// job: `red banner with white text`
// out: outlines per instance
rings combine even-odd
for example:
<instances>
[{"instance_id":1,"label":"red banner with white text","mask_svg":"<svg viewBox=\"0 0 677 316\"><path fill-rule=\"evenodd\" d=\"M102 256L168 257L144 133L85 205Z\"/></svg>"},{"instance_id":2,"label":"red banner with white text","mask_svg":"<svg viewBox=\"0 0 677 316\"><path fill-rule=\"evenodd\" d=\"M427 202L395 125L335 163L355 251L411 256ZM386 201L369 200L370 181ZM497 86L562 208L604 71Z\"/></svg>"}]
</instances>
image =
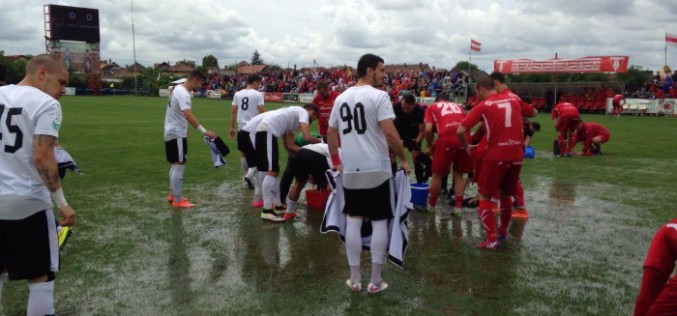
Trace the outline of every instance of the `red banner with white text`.
<instances>
[{"instance_id":1,"label":"red banner with white text","mask_svg":"<svg viewBox=\"0 0 677 316\"><path fill-rule=\"evenodd\" d=\"M283 100L283 95L282 93L274 92L265 92L264 95L264 102L282 102Z\"/></svg>"},{"instance_id":2,"label":"red banner with white text","mask_svg":"<svg viewBox=\"0 0 677 316\"><path fill-rule=\"evenodd\" d=\"M611 73L623 73L627 72L629 61L629 56L592 56L578 59L567 60L565 59L556 59L541 61L527 59L507 60L494 60L494 70L505 74L516 73Z\"/></svg>"}]
</instances>

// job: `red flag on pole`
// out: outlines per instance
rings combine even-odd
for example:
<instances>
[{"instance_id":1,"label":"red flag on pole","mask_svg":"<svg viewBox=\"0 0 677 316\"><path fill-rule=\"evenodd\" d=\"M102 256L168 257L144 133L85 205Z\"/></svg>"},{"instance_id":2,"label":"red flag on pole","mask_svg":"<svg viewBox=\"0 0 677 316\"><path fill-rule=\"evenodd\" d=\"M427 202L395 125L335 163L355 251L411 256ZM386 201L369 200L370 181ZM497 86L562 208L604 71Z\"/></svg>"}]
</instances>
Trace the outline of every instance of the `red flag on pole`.
<instances>
[{"instance_id":1,"label":"red flag on pole","mask_svg":"<svg viewBox=\"0 0 677 316\"><path fill-rule=\"evenodd\" d=\"M481 52L481 43L473 39L471 39L471 50L479 52L480 50Z\"/></svg>"},{"instance_id":2,"label":"red flag on pole","mask_svg":"<svg viewBox=\"0 0 677 316\"><path fill-rule=\"evenodd\" d=\"M677 35L673 34L670 34L666 33L665 40L667 42L673 43L677 44Z\"/></svg>"}]
</instances>

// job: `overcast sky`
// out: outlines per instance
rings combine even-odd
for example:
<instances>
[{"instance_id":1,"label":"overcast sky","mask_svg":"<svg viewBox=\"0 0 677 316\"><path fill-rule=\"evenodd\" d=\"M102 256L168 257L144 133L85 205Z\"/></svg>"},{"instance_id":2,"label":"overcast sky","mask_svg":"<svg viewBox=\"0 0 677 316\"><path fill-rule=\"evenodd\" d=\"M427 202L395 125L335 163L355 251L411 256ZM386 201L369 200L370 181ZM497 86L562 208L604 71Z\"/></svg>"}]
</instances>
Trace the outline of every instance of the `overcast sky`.
<instances>
[{"instance_id":1,"label":"overcast sky","mask_svg":"<svg viewBox=\"0 0 677 316\"><path fill-rule=\"evenodd\" d=\"M482 52L472 54L472 61L487 71L493 70L493 60L518 58L551 59L557 52L560 58L570 59L596 55L629 55L631 64L656 70L664 64L665 32L677 34L677 0L516 0L495 1L475 0L346 0L340 1L318 0L252 0L248 1L184 0L134 0L134 19L137 61L146 66L163 61L175 62L184 58L196 61L199 65L206 54L216 55L220 65L249 59L256 48L266 63L275 63L284 67L288 65L309 66L315 60L322 66L345 64L355 66L360 55L369 52L382 56L387 64L405 63L414 64L421 62L448 69L460 61L468 59L470 39L474 38L482 43ZM7 55L44 53L44 1L26 0L3 0L0 15L0 48ZM101 59L112 59L122 65L133 64L131 0L113 1L70 0L51 2L55 4L99 9L101 32ZM668 64L677 69L677 44L668 45Z\"/></svg>"}]
</instances>

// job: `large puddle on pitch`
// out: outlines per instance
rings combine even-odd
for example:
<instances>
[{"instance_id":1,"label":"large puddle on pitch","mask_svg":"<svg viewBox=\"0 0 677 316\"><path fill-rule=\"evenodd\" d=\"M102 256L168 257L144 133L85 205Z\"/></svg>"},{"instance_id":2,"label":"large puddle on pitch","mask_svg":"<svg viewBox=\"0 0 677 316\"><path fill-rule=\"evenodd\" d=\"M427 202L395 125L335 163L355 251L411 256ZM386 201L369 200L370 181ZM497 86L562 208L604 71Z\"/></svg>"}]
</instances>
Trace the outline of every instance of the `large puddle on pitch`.
<instances>
[{"instance_id":1,"label":"large puddle on pitch","mask_svg":"<svg viewBox=\"0 0 677 316\"><path fill-rule=\"evenodd\" d=\"M351 295L343 283L349 274L343 245L335 234L323 235L318 233L323 211L306 210L303 197L299 206L300 218L292 223L278 224L263 222L251 204L252 192L231 182L217 187L192 186L187 189L198 206L188 210L174 210L158 196L149 197L147 192L97 189L90 197L111 215L101 217L98 222L84 222L64 253L64 270L57 293L57 306L63 314L201 315L206 314L298 314L331 315L356 314L417 314L427 311L434 314L484 314L499 308L518 314L630 314L641 276L641 265L654 229L634 227L635 210L614 201L615 187L601 184L573 185L546 178L535 178L524 185L530 214L528 221L512 221L510 237L497 252L479 251L474 247L483 237L482 227L474 210L466 210L461 219L449 217L450 206L444 205L435 213L411 212L409 219L409 246L403 271L387 265L383 276L392 286L377 299L367 294ZM368 283L370 262L368 255L363 255L363 284Z\"/></svg>"}]
</instances>

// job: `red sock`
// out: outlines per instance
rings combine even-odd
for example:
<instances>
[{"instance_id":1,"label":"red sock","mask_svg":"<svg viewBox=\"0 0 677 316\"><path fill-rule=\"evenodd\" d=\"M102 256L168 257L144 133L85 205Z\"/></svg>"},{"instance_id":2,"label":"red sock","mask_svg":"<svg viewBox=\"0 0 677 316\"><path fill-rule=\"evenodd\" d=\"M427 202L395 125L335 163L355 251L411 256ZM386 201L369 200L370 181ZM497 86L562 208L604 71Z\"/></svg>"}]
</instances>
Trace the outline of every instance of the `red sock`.
<instances>
[{"instance_id":1,"label":"red sock","mask_svg":"<svg viewBox=\"0 0 677 316\"><path fill-rule=\"evenodd\" d=\"M512 212L513 206L512 208L513 201L510 197L506 199L502 199L501 201L500 210L500 225L499 229L502 231L507 231L508 227L510 223Z\"/></svg>"},{"instance_id":2,"label":"red sock","mask_svg":"<svg viewBox=\"0 0 677 316\"><path fill-rule=\"evenodd\" d=\"M517 182L515 198L517 208L524 208L525 204L524 197L524 193L523 188L520 181Z\"/></svg>"},{"instance_id":3,"label":"red sock","mask_svg":"<svg viewBox=\"0 0 677 316\"><path fill-rule=\"evenodd\" d=\"M557 137L558 143L560 150L560 155L564 155L566 153L565 136L562 134L558 134Z\"/></svg>"},{"instance_id":4,"label":"red sock","mask_svg":"<svg viewBox=\"0 0 677 316\"><path fill-rule=\"evenodd\" d=\"M428 204L433 207L437 206L436 205L437 200L439 196L435 196L431 195L429 197Z\"/></svg>"},{"instance_id":5,"label":"red sock","mask_svg":"<svg viewBox=\"0 0 677 316\"><path fill-rule=\"evenodd\" d=\"M571 153L576 143L576 137L574 133L570 133L570 135L568 139L567 153Z\"/></svg>"},{"instance_id":6,"label":"red sock","mask_svg":"<svg viewBox=\"0 0 677 316\"><path fill-rule=\"evenodd\" d=\"M496 227L496 219L494 214L492 210L492 203L488 200L480 200L479 205L478 212L484 228L487 236L487 240L497 240Z\"/></svg>"},{"instance_id":7,"label":"red sock","mask_svg":"<svg viewBox=\"0 0 677 316\"><path fill-rule=\"evenodd\" d=\"M463 204L463 196L455 196L455 207L458 208L462 208Z\"/></svg>"}]
</instances>

